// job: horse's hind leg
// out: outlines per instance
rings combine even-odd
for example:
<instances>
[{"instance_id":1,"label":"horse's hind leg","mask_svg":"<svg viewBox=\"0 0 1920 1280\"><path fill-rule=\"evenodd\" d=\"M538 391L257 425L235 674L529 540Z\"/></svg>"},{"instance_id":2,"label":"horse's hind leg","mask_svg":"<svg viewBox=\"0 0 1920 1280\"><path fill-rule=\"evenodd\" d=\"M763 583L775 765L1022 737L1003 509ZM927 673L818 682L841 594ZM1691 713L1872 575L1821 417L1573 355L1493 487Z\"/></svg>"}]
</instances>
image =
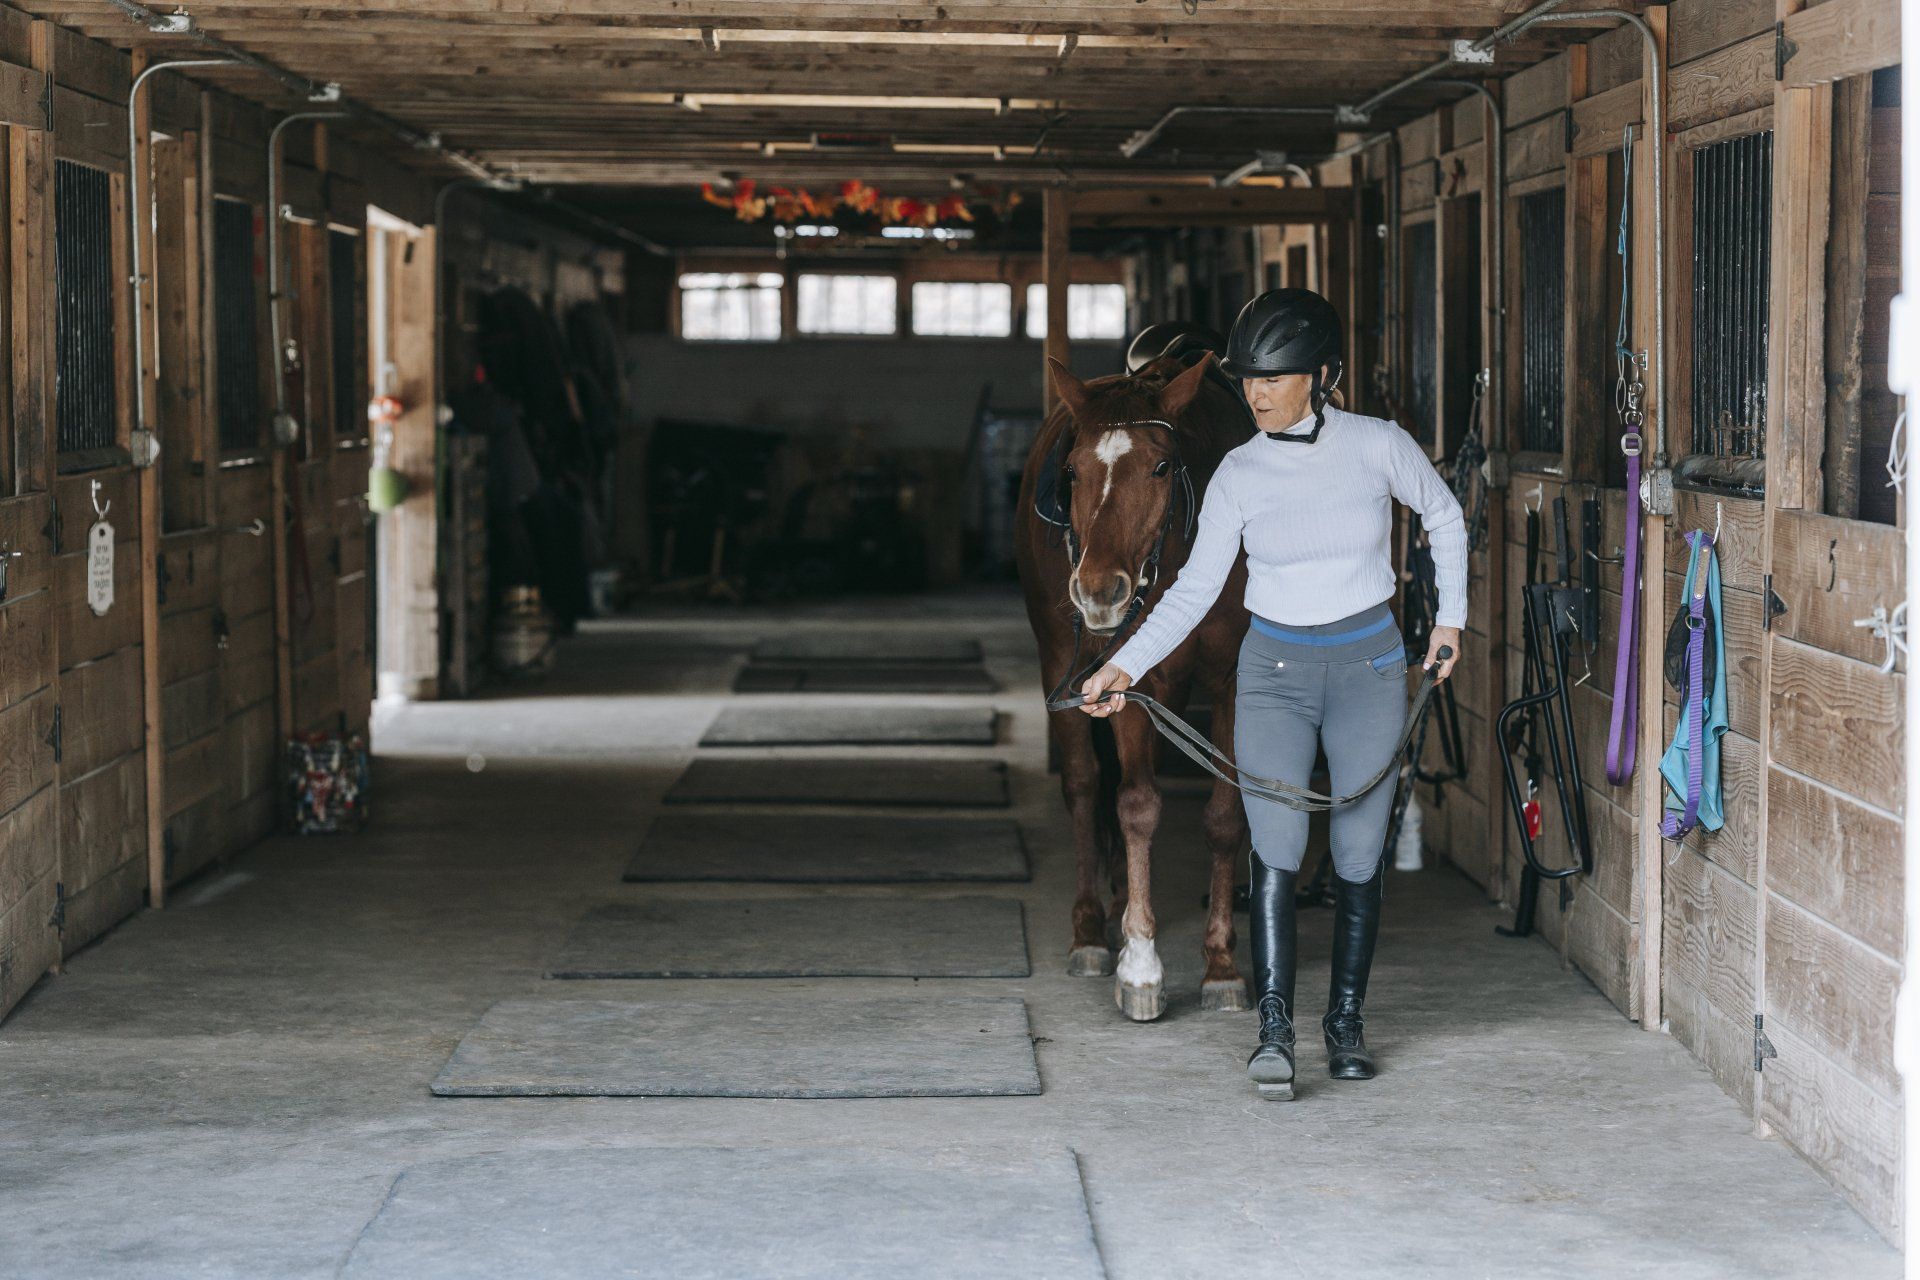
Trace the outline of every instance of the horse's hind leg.
<instances>
[{"instance_id":1,"label":"horse's hind leg","mask_svg":"<svg viewBox=\"0 0 1920 1280\"><path fill-rule=\"evenodd\" d=\"M1072 912L1072 941L1068 961L1068 975L1079 977L1104 976L1114 972L1114 958L1106 937L1106 914L1101 906L1098 873L1100 862L1100 769L1092 740L1092 720L1080 713L1050 715L1049 728L1060 757L1062 791L1072 826L1076 860L1076 889Z\"/></svg>"},{"instance_id":2,"label":"horse's hind leg","mask_svg":"<svg viewBox=\"0 0 1920 1280\"><path fill-rule=\"evenodd\" d=\"M1233 900L1235 874L1248 840L1248 827L1243 803L1237 788L1216 781L1204 811L1203 828L1211 859L1208 919L1202 946L1206 969L1202 988L1202 1008L1209 1011L1244 1011L1251 1008L1246 983L1234 963ZM1233 689L1230 683L1214 695L1212 739L1218 748L1231 755L1234 729Z\"/></svg>"}]
</instances>

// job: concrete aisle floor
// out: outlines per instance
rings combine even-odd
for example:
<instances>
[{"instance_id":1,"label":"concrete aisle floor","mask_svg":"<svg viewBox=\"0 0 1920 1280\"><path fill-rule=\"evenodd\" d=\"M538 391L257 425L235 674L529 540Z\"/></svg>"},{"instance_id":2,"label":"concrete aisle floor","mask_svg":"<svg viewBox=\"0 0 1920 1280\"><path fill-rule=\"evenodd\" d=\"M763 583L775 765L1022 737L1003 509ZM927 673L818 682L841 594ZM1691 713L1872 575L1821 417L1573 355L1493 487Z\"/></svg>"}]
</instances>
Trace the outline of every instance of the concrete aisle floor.
<instances>
[{"instance_id":1,"label":"concrete aisle floor","mask_svg":"<svg viewBox=\"0 0 1920 1280\"><path fill-rule=\"evenodd\" d=\"M376 825L358 840L278 839L189 884L168 910L132 919L38 988L0 1029L0 1276L329 1276L404 1168L425 1160L501 1151L656 1145L825 1145L1078 1152L1100 1249L1116 1279L1233 1275L1719 1277L1898 1274L1898 1258L1814 1171L1778 1143L1755 1140L1741 1111L1670 1037L1639 1031L1540 943L1497 939L1498 913L1449 869L1394 876L1369 1015L1385 1074L1368 1086L1325 1082L1316 1045L1303 1044L1303 1097L1290 1104L1256 1101L1241 1073L1253 1019L1198 1009L1201 862L1196 799L1170 802L1155 884L1174 1004L1159 1024L1131 1026L1114 1010L1109 982L1064 977L1071 857L1057 792L1047 776L1031 645L1013 599L992 595L779 612L689 611L592 626L563 649L557 674L480 700L382 713ZM847 624L974 631L1003 683L1004 745L1036 869L1032 884L960 888L1026 899L1036 972L1028 981L813 980L754 983L758 992L1025 994L1046 1092L1034 1098L848 1101L573 1099L435 1100L426 1086L478 1015L498 998L649 998L716 989L696 982L553 984L539 975L566 927L596 905L716 887L621 885L620 871L754 639L782 627ZM1325 983L1326 917L1310 913L1303 933L1302 1005L1310 1011ZM878 886L833 892L944 893L953 886ZM736 886L728 892L791 895L795 887Z\"/></svg>"}]
</instances>

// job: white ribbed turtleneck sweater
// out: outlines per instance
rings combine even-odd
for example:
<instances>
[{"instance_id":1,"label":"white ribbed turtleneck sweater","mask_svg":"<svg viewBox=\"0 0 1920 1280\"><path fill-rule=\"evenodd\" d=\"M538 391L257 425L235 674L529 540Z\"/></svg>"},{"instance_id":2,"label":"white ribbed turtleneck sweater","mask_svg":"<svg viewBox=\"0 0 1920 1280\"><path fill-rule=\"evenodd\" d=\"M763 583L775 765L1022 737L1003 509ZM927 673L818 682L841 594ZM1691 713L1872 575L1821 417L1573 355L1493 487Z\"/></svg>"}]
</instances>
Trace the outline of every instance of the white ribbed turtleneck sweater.
<instances>
[{"instance_id":1,"label":"white ribbed turtleneck sweater","mask_svg":"<svg viewBox=\"0 0 1920 1280\"><path fill-rule=\"evenodd\" d=\"M1244 541L1249 569L1245 603L1252 613L1280 625L1311 626L1340 620L1391 598L1396 588L1390 549L1393 500L1419 513L1431 545L1439 596L1437 626L1462 627L1466 619L1467 546L1463 515L1451 491L1412 437L1395 423L1348 413L1329 405L1321 435L1312 445L1256 436L1226 455L1207 487L1192 551L1176 579L1112 661L1136 681L1180 644L1214 604ZM1308 418L1285 434L1306 434L1313 426Z\"/></svg>"}]
</instances>

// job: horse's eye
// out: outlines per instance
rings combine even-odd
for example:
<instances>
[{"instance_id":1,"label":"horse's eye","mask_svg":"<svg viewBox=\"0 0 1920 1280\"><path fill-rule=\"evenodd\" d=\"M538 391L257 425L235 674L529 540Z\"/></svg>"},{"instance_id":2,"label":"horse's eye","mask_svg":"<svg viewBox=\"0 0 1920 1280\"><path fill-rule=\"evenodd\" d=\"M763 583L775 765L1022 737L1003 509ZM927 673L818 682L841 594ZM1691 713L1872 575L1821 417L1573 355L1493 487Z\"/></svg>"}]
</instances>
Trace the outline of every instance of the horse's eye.
<instances>
[{"instance_id":1,"label":"horse's eye","mask_svg":"<svg viewBox=\"0 0 1920 1280\"><path fill-rule=\"evenodd\" d=\"M1070 463L1064 467L1063 472L1066 479L1071 482L1076 478L1076 472L1074 467Z\"/></svg>"},{"instance_id":2,"label":"horse's eye","mask_svg":"<svg viewBox=\"0 0 1920 1280\"><path fill-rule=\"evenodd\" d=\"M1152 474L1157 477L1162 477L1168 475L1171 469L1171 459L1166 460L1162 460L1154 469Z\"/></svg>"}]
</instances>

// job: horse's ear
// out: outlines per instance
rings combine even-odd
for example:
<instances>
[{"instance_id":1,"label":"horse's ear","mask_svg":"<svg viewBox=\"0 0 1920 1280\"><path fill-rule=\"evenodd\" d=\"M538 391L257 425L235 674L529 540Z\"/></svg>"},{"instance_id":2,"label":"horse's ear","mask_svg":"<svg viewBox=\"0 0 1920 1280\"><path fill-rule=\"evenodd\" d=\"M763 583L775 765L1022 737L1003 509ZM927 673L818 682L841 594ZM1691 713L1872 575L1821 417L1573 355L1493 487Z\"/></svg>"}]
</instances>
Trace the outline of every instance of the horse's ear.
<instances>
[{"instance_id":1,"label":"horse's ear","mask_svg":"<svg viewBox=\"0 0 1920 1280\"><path fill-rule=\"evenodd\" d=\"M1077 420L1083 417L1088 400L1088 393L1084 382L1078 378L1057 358L1049 356L1047 362L1053 387L1062 401Z\"/></svg>"},{"instance_id":2,"label":"horse's ear","mask_svg":"<svg viewBox=\"0 0 1920 1280\"><path fill-rule=\"evenodd\" d=\"M1178 419L1190 405L1199 392L1215 359L1214 353L1208 351L1199 361L1164 386L1159 395L1160 409L1169 420Z\"/></svg>"}]
</instances>

